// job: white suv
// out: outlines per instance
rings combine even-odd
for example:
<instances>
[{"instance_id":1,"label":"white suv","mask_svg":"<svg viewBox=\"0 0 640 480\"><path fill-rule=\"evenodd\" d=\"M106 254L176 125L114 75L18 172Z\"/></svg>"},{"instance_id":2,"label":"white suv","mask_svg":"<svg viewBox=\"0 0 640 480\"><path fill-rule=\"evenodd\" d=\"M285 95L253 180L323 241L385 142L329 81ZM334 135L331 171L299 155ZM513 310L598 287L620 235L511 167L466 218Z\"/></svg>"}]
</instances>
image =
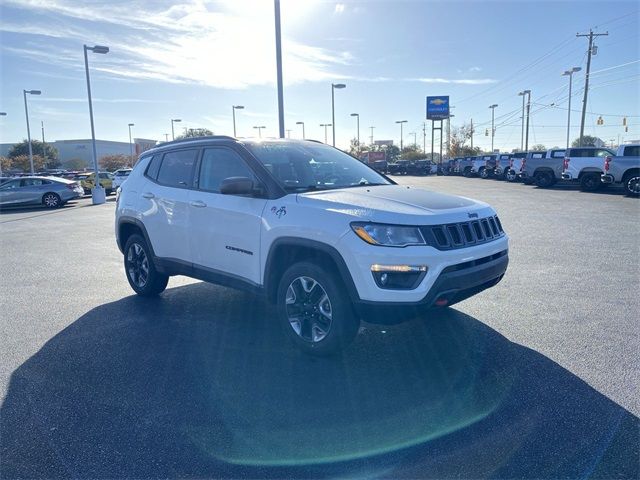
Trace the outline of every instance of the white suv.
<instances>
[{"instance_id":1,"label":"white suv","mask_svg":"<svg viewBox=\"0 0 640 480\"><path fill-rule=\"evenodd\" d=\"M125 271L131 287L140 295L157 295L165 289L170 275L184 275L261 294L277 305L278 319L287 335L305 351L327 354L347 345L357 334L361 318L382 323L401 320L400 312L415 312L416 307L442 307L454 304L500 282L508 265L508 239L494 210L486 203L397 184L342 151L314 141L274 140L242 140L221 136L170 142L145 152L121 188L116 211L116 239L124 257Z\"/></svg>"}]
</instances>

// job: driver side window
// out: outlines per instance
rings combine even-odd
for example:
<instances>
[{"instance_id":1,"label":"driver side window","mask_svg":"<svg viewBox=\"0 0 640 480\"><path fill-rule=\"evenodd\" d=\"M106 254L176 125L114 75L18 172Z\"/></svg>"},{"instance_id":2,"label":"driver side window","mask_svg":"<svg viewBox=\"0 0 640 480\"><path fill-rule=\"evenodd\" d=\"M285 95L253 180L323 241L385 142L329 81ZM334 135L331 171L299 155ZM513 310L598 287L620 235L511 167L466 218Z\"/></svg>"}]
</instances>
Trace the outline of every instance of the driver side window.
<instances>
[{"instance_id":1,"label":"driver side window","mask_svg":"<svg viewBox=\"0 0 640 480\"><path fill-rule=\"evenodd\" d=\"M19 188L20 184L20 180L14 180L6 183L0 187L0 191L5 191L14 189Z\"/></svg>"},{"instance_id":2,"label":"driver side window","mask_svg":"<svg viewBox=\"0 0 640 480\"><path fill-rule=\"evenodd\" d=\"M254 186L258 184L257 178L241 157L234 151L228 148L221 147L205 149L202 158L198 180L198 189L212 192L219 193L222 181L230 177L245 177L250 179L254 182Z\"/></svg>"}]
</instances>

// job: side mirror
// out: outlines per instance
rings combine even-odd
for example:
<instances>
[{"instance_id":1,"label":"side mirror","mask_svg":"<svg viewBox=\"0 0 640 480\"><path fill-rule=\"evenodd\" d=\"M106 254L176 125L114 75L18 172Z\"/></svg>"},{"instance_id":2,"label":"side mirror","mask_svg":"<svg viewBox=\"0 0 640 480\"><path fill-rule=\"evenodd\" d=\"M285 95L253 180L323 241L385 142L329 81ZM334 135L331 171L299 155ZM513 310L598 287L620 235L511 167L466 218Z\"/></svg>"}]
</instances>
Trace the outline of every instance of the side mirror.
<instances>
[{"instance_id":1,"label":"side mirror","mask_svg":"<svg viewBox=\"0 0 640 480\"><path fill-rule=\"evenodd\" d=\"M254 193L254 184L252 180L246 177L230 177L223 180L221 184L220 190L221 194L236 195L245 195Z\"/></svg>"}]
</instances>

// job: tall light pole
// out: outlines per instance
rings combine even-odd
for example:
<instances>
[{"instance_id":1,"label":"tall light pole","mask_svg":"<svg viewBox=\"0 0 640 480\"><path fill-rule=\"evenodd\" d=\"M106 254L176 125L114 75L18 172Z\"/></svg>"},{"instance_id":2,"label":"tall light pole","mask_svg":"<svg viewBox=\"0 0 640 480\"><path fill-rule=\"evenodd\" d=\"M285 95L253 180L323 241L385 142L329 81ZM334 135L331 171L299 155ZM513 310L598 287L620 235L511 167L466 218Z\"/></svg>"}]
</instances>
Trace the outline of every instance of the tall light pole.
<instances>
[{"instance_id":1,"label":"tall light pole","mask_svg":"<svg viewBox=\"0 0 640 480\"><path fill-rule=\"evenodd\" d=\"M24 100L26 121L28 138L28 146L30 165L30 172L33 176L34 172L34 168L32 146L31 141L29 119L27 101L26 94L35 95L41 95L41 90L23 90L23 94Z\"/></svg>"},{"instance_id":2,"label":"tall light pole","mask_svg":"<svg viewBox=\"0 0 640 480\"><path fill-rule=\"evenodd\" d=\"M335 94L334 96L335 89L341 89L346 88L346 84L333 84L332 82L332 125L331 123L332 129L332 135L333 141L332 143L335 148Z\"/></svg>"},{"instance_id":3,"label":"tall light pole","mask_svg":"<svg viewBox=\"0 0 640 480\"><path fill-rule=\"evenodd\" d=\"M171 128L172 140L175 140L174 123L178 123L182 121L181 119L171 119Z\"/></svg>"},{"instance_id":4,"label":"tall light pole","mask_svg":"<svg viewBox=\"0 0 640 480\"><path fill-rule=\"evenodd\" d=\"M403 124L409 122L406 120L400 120L402 121L397 121L394 123L399 124L400 124L400 151L402 154L403 146Z\"/></svg>"},{"instance_id":5,"label":"tall light pole","mask_svg":"<svg viewBox=\"0 0 640 480\"><path fill-rule=\"evenodd\" d=\"M254 126L253 128L258 130L259 138L261 138L261 133L262 129L264 129L267 127L263 126Z\"/></svg>"},{"instance_id":6,"label":"tall light pole","mask_svg":"<svg viewBox=\"0 0 640 480\"><path fill-rule=\"evenodd\" d=\"M7 113L5 112L0 112L0 116L7 116ZM0 176L2 176L2 166L0 161Z\"/></svg>"},{"instance_id":7,"label":"tall light pole","mask_svg":"<svg viewBox=\"0 0 640 480\"><path fill-rule=\"evenodd\" d=\"M128 125L129 135L130 155L130 166L132 167L134 163L133 162L133 151L132 134L131 127L135 125L134 123L129 123Z\"/></svg>"},{"instance_id":8,"label":"tall light pole","mask_svg":"<svg viewBox=\"0 0 640 480\"><path fill-rule=\"evenodd\" d=\"M45 134L44 123L45 122L41 121L42 145L43 158L44 160L45 166L47 165L47 161L45 145Z\"/></svg>"},{"instance_id":9,"label":"tall light pole","mask_svg":"<svg viewBox=\"0 0 640 480\"><path fill-rule=\"evenodd\" d=\"M524 150L528 151L529 126L530 113L531 95L531 90L525 90L526 95L527 93L526 115L525 139L525 143Z\"/></svg>"},{"instance_id":10,"label":"tall light pole","mask_svg":"<svg viewBox=\"0 0 640 480\"><path fill-rule=\"evenodd\" d=\"M303 121L300 121L296 122L297 125L301 125L302 127L302 135L303 141L306 137L305 132L305 123Z\"/></svg>"},{"instance_id":11,"label":"tall light pole","mask_svg":"<svg viewBox=\"0 0 640 480\"><path fill-rule=\"evenodd\" d=\"M570 70L568 70L563 73L562 76L569 76L569 88L568 107L567 130L566 148L568 149L570 140L571 111L572 89L572 74L581 71L581 67L574 67Z\"/></svg>"},{"instance_id":12,"label":"tall light pole","mask_svg":"<svg viewBox=\"0 0 640 480\"><path fill-rule=\"evenodd\" d=\"M495 104L494 104L488 107L492 110L492 115L491 144L491 151L493 154L494 149L494 145L495 129L494 125L495 113L495 108L499 105Z\"/></svg>"},{"instance_id":13,"label":"tall light pole","mask_svg":"<svg viewBox=\"0 0 640 480\"><path fill-rule=\"evenodd\" d=\"M524 147L524 135L525 113L525 96L529 90L525 90L517 94L522 97L522 106L521 127L521 146L520 150L523 151Z\"/></svg>"},{"instance_id":14,"label":"tall light pole","mask_svg":"<svg viewBox=\"0 0 640 480\"><path fill-rule=\"evenodd\" d=\"M357 113L353 113L349 116L356 117L357 123L357 138L358 150L357 148L358 154L360 151L360 124L359 126L360 115Z\"/></svg>"},{"instance_id":15,"label":"tall light pole","mask_svg":"<svg viewBox=\"0 0 640 480\"><path fill-rule=\"evenodd\" d=\"M372 147L374 143L374 136L373 131L375 128L375 126L370 126L371 133L370 138L370 143Z\"/></svg>"},{"instance_id":16,"label":"tall light pole","mask_svg":"<svg viewBox=\"0 0 640 480\"><path fill-rule=\"evenodd\" d=\"M588 95L591 61L592 56L594 53L593 38L600 36L607 36L609 32L596 34L595 35L591 29L589 34L576 34L576 37L588 37L589 41L587 55L587 62L585 76L585 82L580 129L579 146L583 146L584 128Z\"/></svg>"},{"instance_id":17,"label":"tall light pole","mask_svg":"<svg viewBox=\"0 0 640 480\"><path fill-rule=\"evenodd\" d=\"M109 47L97 45L89 48L88 46L83 44L88 98L89 109L92 139L92 148L95 177L95 182L92 191L92 204L101 204L105 202L105 192L100 183L96 144L91 94L89 69L88 64L88 56L87 52L90 50L97 54L107 54L109 51Z\"/></svg>"},{"instance_id":18,"label":"tall light pole","mask_svg":"<svg viewBox=\"0 0 640 480\"><path fill-rule=\"evenodd\" d=\"M279 138L284 138L285 133L284 114L283 85L282 60L281 35L280 6L280 0L274 0L275 35L276 47L277 86L278 98L279 133Z\"/></svg>"},{"instance_id":19,"label":"tall light pole","mask_svg":"<svg viewBox=\"0 0 640 480\"><path fill-rule=\"evenodd\" d=\"M328 141L327 134L327 127L331 127L333 125L331 124L320 124L321 127L324 127L325 133L325 143L326 145Z\"/></svg>"},{"instance_id":20,"label":"tall light pole","mask_svg":"<svg viewBox=\"0 0 640 480\"><path fill-rule=\"evenodd\" d=\"M165 137L165 141L168 142L168 133L164 133Z\"/></svg>"},{"instance_id":21,"label":"tall light pole","mask_svg":"<svg viewBox=\"0 0 640 480\"><path fill-rule=\"evenodd\" d=\"M233 127L233 136L235 137L237 136L236 131L236 122L235 111L238 110L244 109L245 107L241 105L235 106L236 105L232 106Z\"/></svg>"}]
</instances>

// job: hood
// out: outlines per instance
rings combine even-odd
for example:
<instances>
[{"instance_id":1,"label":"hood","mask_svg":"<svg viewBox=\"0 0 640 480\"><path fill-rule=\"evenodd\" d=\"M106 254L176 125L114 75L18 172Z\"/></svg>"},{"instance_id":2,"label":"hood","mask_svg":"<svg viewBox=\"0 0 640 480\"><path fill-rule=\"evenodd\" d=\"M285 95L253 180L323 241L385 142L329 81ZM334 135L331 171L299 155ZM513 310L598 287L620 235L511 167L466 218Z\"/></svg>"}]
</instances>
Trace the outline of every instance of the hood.
<instances>
[{"instance_id":1,"label":"hood","mask_svg":"<svg viewBox=\"0 0 640 480\"><path fill-rule=\"evenodd\" d=\"M413 224L422 220L426 223L441 222L431 217L447 214L446 222L467 221L469 212L477 212L487 209L487 215L492 214L492 210L487 204L463 197L434 192L425 189L401 185L384 185L367 187L367 186L316 192L310 192L298 195L298 203L319 208L341 212L359 219L387 223Z\"/></svg>"}]
</instances>

